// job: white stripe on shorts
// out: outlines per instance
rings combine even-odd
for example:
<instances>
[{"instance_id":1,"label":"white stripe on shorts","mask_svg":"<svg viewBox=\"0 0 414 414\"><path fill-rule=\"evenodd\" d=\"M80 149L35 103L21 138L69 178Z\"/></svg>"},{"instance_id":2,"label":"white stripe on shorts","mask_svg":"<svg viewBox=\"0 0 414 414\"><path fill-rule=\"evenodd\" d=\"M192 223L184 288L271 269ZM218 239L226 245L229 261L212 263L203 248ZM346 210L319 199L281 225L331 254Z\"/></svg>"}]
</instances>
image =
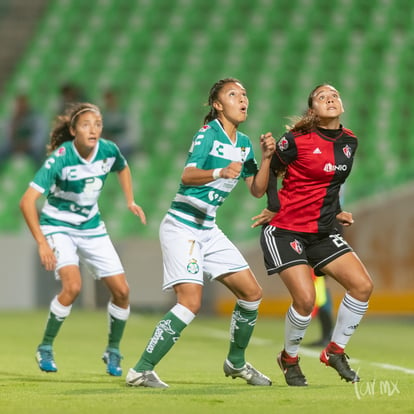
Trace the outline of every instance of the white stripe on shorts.
<instances>
[{"instance_id":1,"label":"white stripe on shorts","mask_svg":"<svg viewBox=\"0 0 414 414\"><path fill-rule=\"evenodd\" d=\"M276 266L276 268L283 264L280 257L275 239L272 233L272 232L277 228L271 225L268 225L264 230L264 236L266 241L266 245L271 257L273 261Z\"/></svg>"}]
</instances>

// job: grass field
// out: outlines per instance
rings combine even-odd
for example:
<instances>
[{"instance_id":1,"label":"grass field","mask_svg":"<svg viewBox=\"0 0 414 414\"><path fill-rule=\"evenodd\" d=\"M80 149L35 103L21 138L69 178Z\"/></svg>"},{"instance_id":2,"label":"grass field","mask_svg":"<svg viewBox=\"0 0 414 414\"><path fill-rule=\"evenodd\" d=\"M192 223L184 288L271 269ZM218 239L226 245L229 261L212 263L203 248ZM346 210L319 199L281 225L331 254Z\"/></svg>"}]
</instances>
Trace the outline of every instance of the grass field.
<instances>
[{"instance_id":1,"label":"grass field","mask_svg":"<svg viewBox=\"0 0 414 414\"><path fill-rule=\"evenodd\" d=\"M41 373L34 359L34 353L44 327L47 311L15 312L0 312L1 345L0 362L0 414L41 413L145 413L195 414L214 413L379 413L414 413L414 317L401 319L366 317L355 334L347 350L351 357L351 366L358 370L362 380L357 386L342 381L334 370L324 366L318 361L319 350L303 346L301 354L301 366L308 379L309 387L297 388L287 386L275 362L275 356L282 347L283 323L281 319L259 318L247 355L249 361L273 380L273 387L253 387L240 380L227 379L222 372L222 364L227 352L228 342L228 318L200 316L184 332L179 342L157 367L157 374L171 386L166 390L125 387L125 375L129 367L134 365L160 316L155 314L141 315L133 312L127 326L122 346L124 377L109 377L100 358L105 346L107 323L105 311L88 312L75 309L65 323L55 344L55 356L59 371L55 374ZM303 343L317 339L319 327L315 320L310 328Z\"/></svg>"}]
</instances>

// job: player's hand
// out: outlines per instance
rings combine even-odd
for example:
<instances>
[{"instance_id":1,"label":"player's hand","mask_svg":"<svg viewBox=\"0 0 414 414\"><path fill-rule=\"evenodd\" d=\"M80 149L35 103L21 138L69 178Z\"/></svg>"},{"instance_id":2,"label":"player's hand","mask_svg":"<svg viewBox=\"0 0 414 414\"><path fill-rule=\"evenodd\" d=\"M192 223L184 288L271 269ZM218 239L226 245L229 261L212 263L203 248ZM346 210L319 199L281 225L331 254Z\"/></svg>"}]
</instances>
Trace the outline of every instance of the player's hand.
<instances>
[{"instance_id":1,"label":"player's hand","mask_svg":"<svg viewBox=\"0 0 414 414\"><path fill-rule=\"evenodd\" d=\"M269 210L265 208L262 211L259 215L252 217L251 220L255 220L255 221L251 226L251 228L253 228L269 223L275 215L276 213Z\"/></svg>"},{"instance_id":2,"label":"player's hand","mask_svg":"<svg viewBox=\"0 0 414 414\"><path fill-rule=\"evenodd\" d=\"M139 217L142 223L142 224L146 225L146 223L147 223L145 214L142 208L134 202L132 202L129 206L128 204L128 209L135 215Z\"/></svg>"},{"instance_id":3,"label":"player's hand","mask_svg":"<svg viewBox=\"0 0 414 414\"><path fill-rule=\"evenodd\" d=\"M239 176L241 172L243 163L239 162L231 162L227 167L223 168L220 174L220 178L233 179L239 177Z\"/></svg>"},{"instance_id":4,"label":"player's hand","mask_svg":"<svg viewBox=\"0 0 414 414\"><path fill-rule=\"evenodd\" d=\"M275 151L276 147L276 141L273 136L271 132L267 132L266 134L262 134L260 137L260 143L262 154L262 158L271 158L273 155Z\"/></svg>"},{"instance_id":5,"label":"player's hand","mask_svg":"<svg viewBox=\"0 0 414 414\"><path fill-rule=\"evenodd\" d=\"M38 251L41 262L46 271L54 271L57 263L56 257L52 249L46 240L45 242L41 243L39 243L38 247Z\"/></svg>"},{"instance_id":6,"label":"player's hand","mask_svg":"<svg viewBox=\"0 0 414 414\"><path fill-rule=\"evenodd\" d=\"M351 226L354 222L354 221L352 217L352 213L344 211L343 211L337 215L336 218L341 225L345 227L347 227Z\"/></svg>"}]
</instances>

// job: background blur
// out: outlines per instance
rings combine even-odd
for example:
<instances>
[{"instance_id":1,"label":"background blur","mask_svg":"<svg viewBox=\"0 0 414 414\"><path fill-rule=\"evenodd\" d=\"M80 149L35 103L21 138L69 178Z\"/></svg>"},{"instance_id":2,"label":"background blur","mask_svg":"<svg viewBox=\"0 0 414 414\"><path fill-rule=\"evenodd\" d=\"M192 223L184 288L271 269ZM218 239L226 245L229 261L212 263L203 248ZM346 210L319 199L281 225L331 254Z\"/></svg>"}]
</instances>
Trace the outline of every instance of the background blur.
<instances>
[{"instance_id":1,"label":"background blur","mask_svg":"<svg viewBox=\"0 0 414 414\"><path fill-rule=\"evenodd\" d=\"M104 112L105 137L113 137L125 151L134 176L136 200L146 211L148 224L145 228L127 210L115 176L109 180L100 203L103 216L124 263L131 288L132 306L141 309L164 309L173 298L161 292L162 266L158 240L158 226L176 190L192 136L202 124L209 89L216 80L229 76L239 78L247 88L250 101L249 120L240 127L255 143L259 160L258 136L271 130L276 138L283 133L289 116L299 115L305 110L308 93L319 83L330 82L341 92L345 108L343 123L360 137L359 148L353 172L344 189L344 208L353 212L356 224L344 234L369 269L376 286L371 305L371 313L414 314L414 185L414 124L412 96L414 92L414 1L407 0L0 0L0 246L2 277L0 308L33 308L47 305L58 286L52 275L40 268L35 244L21 217L18 202L42 159L53 119L67 101L86 100L98 104ZM259 243L259 229L251 230L250 219L264 208L265 201L253 199L241 182L219 212L218 224L242 250L264 288L263 314L282 314L286 308L287 292L276 277L268 278L265 274ZM206 284L205 310L228 313L234 300L217 284ZM90 307L103 306L107 299L99 284L86 277L78 306ZM344 293L329 280L336 301Z\"/></svg>"}]
</instances>

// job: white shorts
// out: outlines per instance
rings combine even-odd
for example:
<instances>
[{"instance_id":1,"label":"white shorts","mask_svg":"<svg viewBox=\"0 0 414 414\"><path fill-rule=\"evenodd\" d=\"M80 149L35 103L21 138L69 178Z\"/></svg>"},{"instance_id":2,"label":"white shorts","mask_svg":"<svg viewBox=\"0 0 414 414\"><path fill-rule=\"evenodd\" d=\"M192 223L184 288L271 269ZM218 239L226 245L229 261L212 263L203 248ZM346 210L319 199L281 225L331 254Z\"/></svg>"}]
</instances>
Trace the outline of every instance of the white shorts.
<instances>
[{"instance_id":1,"label":"white shorts","mask_svg":"<svg viewBox=\"0 0 414 414\"><path fill-rule=\"evenodd\" d=\"M57 261L57 265L55 271L55 278L59 279L58 271L63 267L70 265L74 265L79 266L80 261L86 266L96 280L97 279L125 273L119 257L108 235L97 237L85 237L75 236L64 233L56 233L47 236L48 243L54 251Z\"/></svg>"},{"instance_id":2,"label":"white shorts","mask_svg":"<svg viewBox=\"0 0 414 414\"><path fill-rule=\"evenodd\" d=\"M217 226L209 230L199 230L181 223L170 216L166 215L160 225L160 236L161 248L163 256L163 265L164 275L163 290L169 290L175 285L181 283L193 283L203 285L204 275L211 280L213 280L222 275L248 269L249 265L236 247L224 234Z\"/></svg>"}]
</instances>

